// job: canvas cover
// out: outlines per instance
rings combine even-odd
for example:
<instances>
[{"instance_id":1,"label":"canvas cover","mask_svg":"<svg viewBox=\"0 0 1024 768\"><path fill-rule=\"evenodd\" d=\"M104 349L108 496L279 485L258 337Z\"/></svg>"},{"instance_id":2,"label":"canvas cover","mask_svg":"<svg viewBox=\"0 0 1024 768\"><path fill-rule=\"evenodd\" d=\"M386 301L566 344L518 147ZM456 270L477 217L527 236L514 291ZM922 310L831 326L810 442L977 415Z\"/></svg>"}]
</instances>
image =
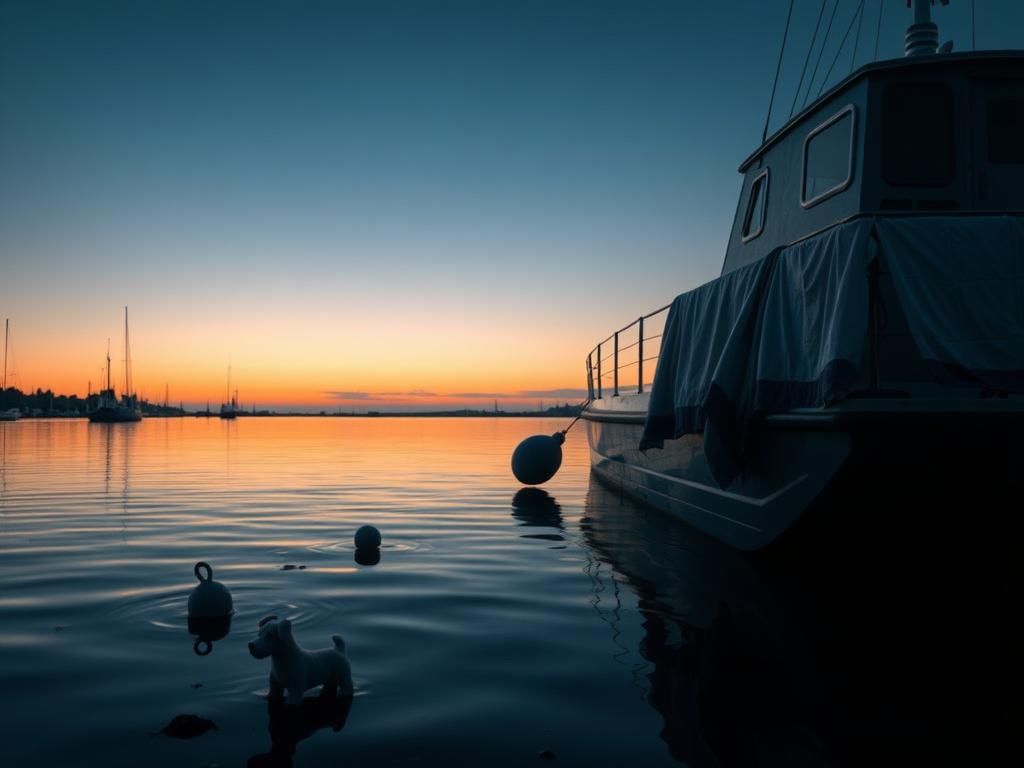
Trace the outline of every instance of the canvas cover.
<instances>
[{"instance_id":1,"label":"canvas cover","mask_svg":"<svg viewBox=\"0 0 1024 768\"><path fill-rule=\"evenodd\" d=\"M875 229L883 258L916 346L935 381L946 385L974 387L999 392L1024 393L1024 219L1017 216L981 216L878 219Z\"/></svg>"},{"instance_id":2,"label":"canvas cover","mask_svg":"<svg viewBox=\"0 0 1024 768\"><path fill-rule=\"evenodd\" d=\"M670 308L640 448L645 451L688 433L703 432L705 453L716 481L725 488L742 469L745 448L755 416L802 407L825 407L847 396L859 378L864 359L870 307L869 268L876 257L888 271L915 344L937 382L988 387L998 391L1024 392L1024 220L1013 216L859 219L836 227L677 297Z\"/></svg>"}]
</instances>

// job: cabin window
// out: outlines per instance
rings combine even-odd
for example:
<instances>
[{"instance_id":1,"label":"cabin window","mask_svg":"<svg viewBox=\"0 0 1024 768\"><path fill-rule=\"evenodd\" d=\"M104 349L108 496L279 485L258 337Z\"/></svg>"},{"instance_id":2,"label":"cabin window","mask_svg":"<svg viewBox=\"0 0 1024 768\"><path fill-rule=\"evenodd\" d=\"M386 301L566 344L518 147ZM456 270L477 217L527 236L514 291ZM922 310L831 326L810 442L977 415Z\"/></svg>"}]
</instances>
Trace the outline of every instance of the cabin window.
<instances>
[{"instance_id":1,"label":"cabin window","mask_svg":"<svg viewBox=\"0 0 1024 768\"><path fill-rule=\"evenodd\" d=\"M882 115L882 170L885 181L892 186L947 186L954 179L954 99L952 89L944 83L894 83L887 87L883 96Z\"/></svg>"},{"instance_id":2,"label":"cabin window","mask_svg":"<svg viewBox=\"0 0 1024 768\"><path fill-rule=\"evenodd\" d=\"M853 105L848 105L808 134L804 142L803 163L803 180L801 192L801 205L806 208L816 204L847 188L852 179L854 124L855 113Z\"/></svg>"},{"instance_id":3,"label":"cabin window","mask_svg":"<svg viewBox=\"0 0 1024 768\"><path fill-rule=\"evenodd\" d=\"M1024 164L1024 98L997 98L989 101L987 118L988 138L988 159L991 164Z\"/></svg>"},{"instance_id":4,"label":"cabin window","mask_svg":"<svg viewBox=\"0 0 1024 768\"><path fill-rule=\"evenodd\" d=\"M767 168L752 181L746 212L743 221L742 232L742 242L747 242L759 236L764 228L766 211L769 173Z\"/></svg>"}]
</instances>

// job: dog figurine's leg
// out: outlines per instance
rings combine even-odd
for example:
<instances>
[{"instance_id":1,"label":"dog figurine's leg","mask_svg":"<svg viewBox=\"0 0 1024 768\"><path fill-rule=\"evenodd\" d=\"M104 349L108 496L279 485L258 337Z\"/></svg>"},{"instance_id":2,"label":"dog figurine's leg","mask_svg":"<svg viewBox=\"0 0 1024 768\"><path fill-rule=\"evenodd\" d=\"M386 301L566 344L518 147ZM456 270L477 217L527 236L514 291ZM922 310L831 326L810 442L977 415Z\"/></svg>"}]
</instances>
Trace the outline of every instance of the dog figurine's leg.
<instances>
[{"instance_id":1,"label":"dog figurine's leg","mask_svg":"<svg viewBox=\"0 0 1024 768\"><path fill-rule=\"evenodd\" d=\"M279 681L271 674L269 677L269 693L267 697L277 699L283 698L283 687Z\"/></svg>"}]
</instances>

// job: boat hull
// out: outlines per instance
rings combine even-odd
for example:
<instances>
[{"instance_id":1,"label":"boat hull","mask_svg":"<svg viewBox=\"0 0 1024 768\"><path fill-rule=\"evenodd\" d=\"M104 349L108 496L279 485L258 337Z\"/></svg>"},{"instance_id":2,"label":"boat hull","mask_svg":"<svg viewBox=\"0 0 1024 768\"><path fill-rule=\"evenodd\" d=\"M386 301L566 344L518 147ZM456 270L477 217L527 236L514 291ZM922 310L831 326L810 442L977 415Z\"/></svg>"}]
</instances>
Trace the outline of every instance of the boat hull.
<instances>
[{"instance_id":1,"label":"boat hull","mask_svg":"<svg viewBox=\"0 0 1024 768\"><path fill-rule=\"evenodd\" d=\"M1002 409L913 411L895 404L859 404L851 410L782 414L759 423L752 441L744 474L723 490L713 481L704 455L702 435L697 434L666 442L663 450L638 451L644 418L635 401L618 410L603 404L584 413L594 473L606 484L659 509L736 548L751 551L788 546L814 547L826 535L849 541L861 534L876 536L935 522L935 507L952 502L969 505L996 503L1008 492L1020 492L1024 465L1020 443L1012 438L1024 427L1024 410L1016 403Z\"/></svg>"},{"instance_id":2,"label":"boat hull","mask_svg":"<svg viewBox=\"0 0 1024 768\"><path fill-rule=\"evenodd\" d=\"M123 407L102 407L89 413L88 417L90 422L99 423L117 423L136 422L141 421L142 417L141 413L137 410Z\"/></svg>"}]
</instances>

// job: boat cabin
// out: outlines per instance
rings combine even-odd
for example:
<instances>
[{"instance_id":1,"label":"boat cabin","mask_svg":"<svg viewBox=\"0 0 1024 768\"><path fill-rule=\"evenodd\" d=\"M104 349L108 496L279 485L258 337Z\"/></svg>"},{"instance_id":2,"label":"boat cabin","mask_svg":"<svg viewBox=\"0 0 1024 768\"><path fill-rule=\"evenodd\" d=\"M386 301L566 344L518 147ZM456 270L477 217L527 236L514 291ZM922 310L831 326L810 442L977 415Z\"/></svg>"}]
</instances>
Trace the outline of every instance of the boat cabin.
<instances>
[{"instance_id":1,"label":"boat cabin","mask_svg":"<svg viewBox=\"0 0 1024 768\"><path fill-rule=\"evenodd\" d=\"M743 184L724 263L723 274L763 258L777 247L789 245L859 216L950 215L1024 212L1024 53L1017 51L918 55L866 65L828 91L782 127L740 165Z\"/></svg>"}]
</instances>

